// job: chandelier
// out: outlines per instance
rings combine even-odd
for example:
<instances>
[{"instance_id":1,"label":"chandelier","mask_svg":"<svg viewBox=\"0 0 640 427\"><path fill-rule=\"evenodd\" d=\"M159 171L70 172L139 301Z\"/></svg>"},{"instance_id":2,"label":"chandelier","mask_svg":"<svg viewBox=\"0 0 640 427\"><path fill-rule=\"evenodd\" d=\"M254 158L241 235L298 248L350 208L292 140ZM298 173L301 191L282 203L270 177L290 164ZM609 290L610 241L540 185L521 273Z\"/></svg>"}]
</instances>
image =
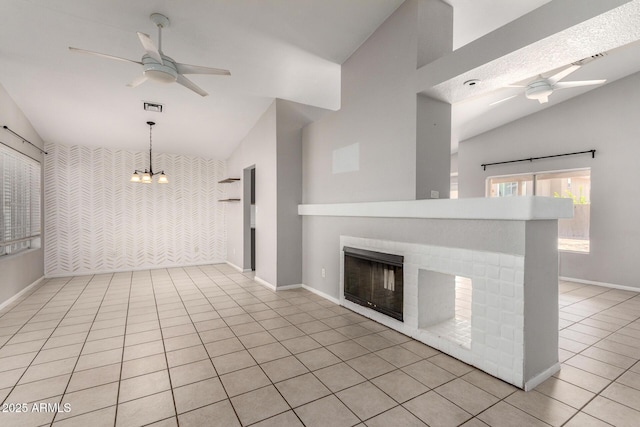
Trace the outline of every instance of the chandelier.
<instances>
[{"instance_id":1,"label":"chandelier","mask_svg":"<svg viewBox=\"0 0 640 427\"><path fill-rule=\"evenodd\" d=\"M152 165L152 128L155 124L155 122L149 121L147 123L149 126L149 143L150 147L149 152L149 170L145 169L144 171L136 169L131 177L130 182L134 182L151 183L153 180L153 176L158 175L157 183L162 184L168 183L168 179L164 172L165 171L157 172L153 172Z\"/></svg>"}]
</instances>

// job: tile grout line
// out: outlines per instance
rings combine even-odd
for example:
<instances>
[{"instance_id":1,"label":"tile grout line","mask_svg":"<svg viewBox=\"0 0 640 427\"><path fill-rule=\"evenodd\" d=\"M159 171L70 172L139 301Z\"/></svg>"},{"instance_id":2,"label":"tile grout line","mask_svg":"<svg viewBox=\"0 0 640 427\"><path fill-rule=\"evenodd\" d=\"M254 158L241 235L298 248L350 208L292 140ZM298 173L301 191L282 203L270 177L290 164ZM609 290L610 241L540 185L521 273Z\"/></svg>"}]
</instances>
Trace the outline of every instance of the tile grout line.
<instances>
[{"instance_id":1,"label":"tile grout line","mask_svg":"<svg viewBox=\"0 0 640 427\"><path fill-rule=\"evenodd\" d=\"M133 277L134 273L130 271L129 276L129 286L127 302L127 307L125 317L125 321L123 337L122 346L122 352L120 362L120 370L118 380L118 389L116 395L115 410L113 423L114 427L117 425L117 418L118 414L119 400L120 392L122 384L122 374L124 363L124 357L126 345L127 333L127 329L129 318L129 312L131 304L131 293L133 286Z\"/></svg>"}]
</instances>

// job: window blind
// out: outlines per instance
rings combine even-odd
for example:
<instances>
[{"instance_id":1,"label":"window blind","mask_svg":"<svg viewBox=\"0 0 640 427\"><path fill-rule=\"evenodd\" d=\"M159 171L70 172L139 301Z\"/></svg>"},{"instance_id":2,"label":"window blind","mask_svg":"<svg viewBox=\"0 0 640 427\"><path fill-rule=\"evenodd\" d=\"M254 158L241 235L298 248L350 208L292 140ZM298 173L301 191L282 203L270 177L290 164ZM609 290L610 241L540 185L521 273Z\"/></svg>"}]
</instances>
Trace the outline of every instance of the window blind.
<instances>
[{"instance_id":1,"label":"window blind","mask_svg":"<svg viewBox=\"0 0 640 427\"><path fill-rule=\"evenodd\" d=\"M41 234L41 167L40 163L21 153L4 145L0 145L0 256L15 253L30 248L32 244L32 240Z\"/></svg>"}]
</instances>

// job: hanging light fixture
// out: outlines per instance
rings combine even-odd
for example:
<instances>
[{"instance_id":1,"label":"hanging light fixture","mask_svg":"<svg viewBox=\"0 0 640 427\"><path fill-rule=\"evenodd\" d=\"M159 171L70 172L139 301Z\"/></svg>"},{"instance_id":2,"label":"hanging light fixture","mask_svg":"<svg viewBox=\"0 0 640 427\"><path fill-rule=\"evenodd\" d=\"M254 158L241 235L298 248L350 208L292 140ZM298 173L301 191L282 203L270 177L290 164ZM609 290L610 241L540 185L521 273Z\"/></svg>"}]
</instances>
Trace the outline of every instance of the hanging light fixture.
<instances>
[{"instance_id":1,"label":"hanging light fixture","mask_svg":"<svg viewBox=\"0 0 640 427\"><path fill-rule=\"evenodd\" d=\"M135 170L130 179L130 182L140 182L149 184L153 182L153 176L158 175L157 183L162 184L168 183L168 179L164 172L165 171L157 172L153 172L152 165L152 128L155 124L155 122L149 121L147 123L150 129L149 138L149 143L150 147L149 152L149 169L141 170Z\"/></svg>"}]
</instances>

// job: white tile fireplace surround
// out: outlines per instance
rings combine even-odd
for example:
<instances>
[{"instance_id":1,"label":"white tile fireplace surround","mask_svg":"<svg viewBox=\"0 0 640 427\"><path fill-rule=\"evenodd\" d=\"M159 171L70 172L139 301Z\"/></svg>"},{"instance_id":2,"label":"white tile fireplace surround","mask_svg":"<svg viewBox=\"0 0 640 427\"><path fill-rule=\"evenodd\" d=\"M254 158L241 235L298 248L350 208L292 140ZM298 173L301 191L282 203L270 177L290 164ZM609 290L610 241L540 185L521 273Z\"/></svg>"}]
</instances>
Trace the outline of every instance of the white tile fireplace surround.
<instances>
[{"instance_id":1,"label":"white tile fireplace surround","mask_svg":"<svg viewBox=\"0 0 640 427\"><path fill-rule=\"evenodd\" d=\"M300 215L331 217L340 224L339 247L333 247L340 259L339 300L346 307L427 344L516 386L528 391L558 371L557 218L572 216L572 206L564 201L541 198L512 198L512 200L480 199L444 200L426 200L411 202L384 202L332 205L300 205ZM344 246L403 256L403 312L404 320L400 321L345 299L344 294ZM449 246L441 240L434 244L429 235L411 236L410 241L402 241L404 236L394 239L378 232L369 237L360 229L355 233L346 233L349 217L373 217L388 222L391 217L403 222L403 210L407 217L427 221L445 220L448 227L463 227L469 243L458 240ZM489 250L478 246L473 224L469 219L489 220L493 230L499 229L500 223L520 221L524 231L520 248L512 253L507 250ZM455 317L455 276L467 277L471 282L471 320Z\"/></svg>"}]
</instances>

